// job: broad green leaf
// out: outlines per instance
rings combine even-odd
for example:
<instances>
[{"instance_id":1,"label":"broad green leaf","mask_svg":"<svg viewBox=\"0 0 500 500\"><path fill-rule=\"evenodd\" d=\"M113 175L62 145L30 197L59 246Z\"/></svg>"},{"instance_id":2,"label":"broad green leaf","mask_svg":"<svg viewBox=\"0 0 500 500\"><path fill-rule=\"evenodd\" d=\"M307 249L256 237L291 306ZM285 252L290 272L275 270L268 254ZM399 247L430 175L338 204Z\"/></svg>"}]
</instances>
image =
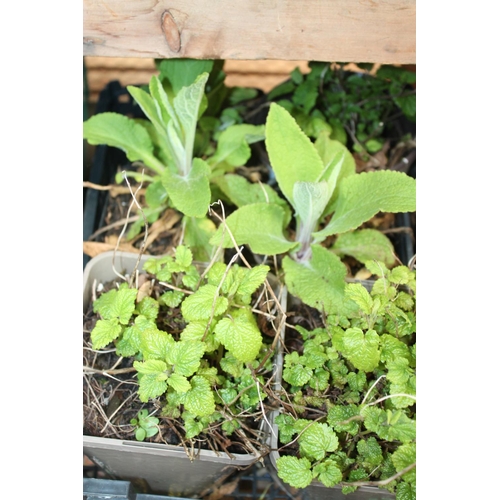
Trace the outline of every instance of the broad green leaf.
<instances>
[{"instance_id":1,"label":"broad green leaf","mask_svg":"<svg viewBox=\"0 0 500 500\"><path fill-rule=\"evenodd\" d=\"M352 405L335 405L328 410L327 421L334 429L337 433L346 432L354 436L359 432L360 420L349 420L359 414L358 406L350 404Z\"/></svg>"},{"instance_id":2,"label":"broad green leaf","mask_svg":"<svg viewBox=\"0 0 500 500\"><path fill-rule=\"evenodd\" d=\"M408 443L416 439L416 422L408 417L404 414L400 414L397 419L391 419L389 423L389 410L386 411L372 406L366 406L360 410L363 417L364 415L364 425L368 430L377 434L381 439L391 441L400 441L404 443Z\"/></svg>"},{"instance_id":3,"label":"broad green leaf","mask_svg":"<svg viewBox=\"0 0 500 500\"><path fill-rule=\"evenodd\" d=\"M246 164L251 155L251 151L249 144L259 141L264 140L264 125L259 126L247 124L236 124L229 127L222 132L218 138L216 152L207 160L212 170L215 170L220 163L224 163L231 167L241 166Z\"/></svg>"},{"instance_id":4,"label":"broad green leaf","mask_svg":"<svg viewBox=\"0 0 500 500\"><path fill-rule=\"evenodd\" d=\"M184 423L186 431L186 436L185 434L186 439L192 439L198 435L202 432L204 428L204 424L196 419L196 415L192 415L185 411L182 416Z\"/></svg>"},{"instance_id":5,"label":"broad green leaf","mask_svg":"<svg viewBox=\"0 0 500 500\"><path fill-rule=\"evenodd\" d=\"M176 392L183 393L187 392L191 389L191 385L185 376L177 373L172 373L167 380L167 384L171 386Z\"/></svg>"},{"instance_id":6,"label":"broad green leaf","mask_svg":"<svg viewBox=\"0 0 500 500\"><path fill-rule=\"evenodd\" d=\"M243 362L249 362L255 360L262 344L262 337L253 314L249 311L245 309L237 309L232 314L232 318L224 318L218 322L215 328L215 338L225 346L227 350L239 360Z\"/></svg>"},{"instance_id":7,"label":"broad green leaf","mask_svg":"<svg viewBox=\"0 0 500 500\"><path fill-rule=\"evenodd\" d=\"M235 174L225 174L227 175L212 177L211 182L217 185L223 193L236 207L240 207L256 203L269 203L276 204L282 207L285 212L284 227L286 227L291 219L291 212L289 203L278 195L276 191L271 188L268 184L249 182L246 178L241 175Z\"/></svg>"},{"instance_id":8,"label":"broad green leaf","mask_svg":"<svg viewBox=\"0 0 500 500\"><path fill-rule=\"evenodd\" d=\"M225 223L228 226L224 232L224 224L220 225L215 234L209 242L215 246L222 244L223 248L232 248L234 245L227 229L231 232L238 245L248 245L253 253L264 255L273 255L288 252L299 245L286 239L283 233L283 222L285 215L285 211L279 206L274 204L260 203L240 207L225 219Z\"/></svg>"},{"instance_id":9,"label":"broad green leaf","mask_svg":"<svg viewBox=\"0 0 500 500\"><path fill-rule=\"evenodd\" d=\"M310 484L313 478L313 475L311 471L311 464L309 460L305 458L299 458L292 456L282 456L276 460L276 464L279 478L294 488L305 488Z\"/></svg>"},{"instance_id":10,"label":"broad green leaf","mask_svg":"<svg viewBox=\"0 0 500 500\"><path fill-rule=\"evenodd\" d=\"M186 325L186 327L181 333L181 340L197 340L201 341L204 337L203 343L205 344L205 352L213 352L219 347L220 343L215 338L213 331L213 327L210 327L206 336L205 337L205 332L207 328L207 324L206 320L204 321L192 321Z\"/></svg>"},{"instance_id":11,"label":"broad green leaf","mask_svg":"<svg viewBox=\"0 0 500 500\"><path fill-rule=\"evenodd\" d=\"M380 336L373 330L369 330L365 333L359 328L355 327L346 329L343 341L343 349L342 354L358 369L367 372L372 372L378 366L380 358Z\"/></svg>"},{"instance_id":12,"label":"broad green leaf","mask_svg":"<svg viewBox=\"0 0 500 500\"><path fill-rule=\"evenodd\" d=\"M103 112L95 115L89 118L83 125L83 137L92 145L99 145L103 144L123 150L131 162L136 161L143 160L145 164L158 171L164 170L162 165L158 170L158 162L153 155L153 144L149 135L145 128L127 116L112 112Z\"/></svg>"},{"instance_id":13,"label":"broad green leaf","mask_svg":"<svg viewBox=\"0 0 500 500\"><path fill-rule=\"evenodd\" d=\"M366 288L362 284L358 283L350 283L346 285L345 291L345 295L356 303L360 308L362 312L368 315L373 312L373 299Z\"/></svg>"},{"instance_id":14,"label":"broad green leaf","mask_svg":"<svg viewBox=\"0 0 500 500\"><path fill-rule=\"evenodd\" d=\"M164 360L167 353L175 342L172 336L167 332L159 330L154 322L140 316L136 318L134 326L136 333L139 337L140 345L140 349L145 359L159 359Z\"/></svg>"},{"instance_id":15,"label":"broad green leaf","mask_svg":"<svg viewBox=\"0 0 500 500\"><path fill-rule=\"evenodd\" d=\"M146 402L150 399L158 397L166 391L168 374L166 373L167 365L163 361L157 360L149 360L142 362L135 360L133 365L140 375L138 392L139 398L142 402Z\"/></svg>"},{"instance_id":16,"label":"broad green leaf","mask_svg":"<svg viewBox=\"0 0 500 500\"><path fill-rule=\"evenodd\" d=\"M240 378L242 375L244 370L244 366L243 362L238 359L230 352L226 352L224 357L221 359L220 364L222 370L236 378Z\"/></svg>"},{"instance_id":17,"label":"broad green leaf","mask_svg":"<svg viewBox=\"0 0 500 500\"><path fill-rule=\"evenodd\" d=\"M305 366L305 357L299 355L297 351L293 351L292 353L285 355L285 363L283 373L283 379L293 386L300 387L308 383L313 374L312 368Z\"/></svg>"},{"instance_id":18,"label":"broad green leaf","mask_svg":"<svg viewBox=\"0 0 500 500\"><path fill-rule=\"evenodd\" d=\"M337 448L339 443L338 438L334 431L326 424L322 423L314 422L306 428L299 438L299 443L301 454L314 460L320 460L324 458L326 453L335 451Z\"/></svg>"},{"instance_id":19,"label":"broad green leaf","mask_svg":"<svg viewBox=\"0 0 500 500\"><path fill-rule=\"evenodd\" d=\"M215 410L215 402L213 392L207 379L202 376L198 376L194 375L190 381L192 387L189 391L185 393L184 405L187 410L197 416L201 417L211 415Z\"/></svg>"},{"instance_id":20,"label":"broad green leaf","mask_svg":"<svg viewBox=\"0 0 500 500\"><path fill-rule=\"evenodd\" d=\"M140 301L138 305L135 313L144 316L150 320L154 320L158 317L159 307L158 301L151 297L147 296Z\"/></svg>"},{"instance_id":21,"label":"broad green leaf","mask_svg":"<svg viewBox=\"0 0 500 500\"><path fill-rule=\"evenodd\" d=\"M291 294L301 299L304 303L321 311L333 314L346 310L344 291L346 268L339 258L324 248L318 245L312 245L312 259L306 264L297 263L289 257L285 256L282 263L285 274L285 281Z\"/></svg>"},{"instance_id":22,"label":"broad green leaf","mask_svg":"<svg viewBox=\"0 0 500 500\"><path fill-rule=\"evenodd\" d=\"M266 121L266 148L269 155L270 162L281 190L290 203L294 206L293 187L297 181L313 182L318 180L324 169L323 163L316 149L311 141L300 128L293 117L282 106L272 102Z\"/></svg>"},{"instance_id":23,"label":"broad green leaf","mask_svg":"<svg viewBox=\"0 0 500 500\"><path fill-rule=\"evenodd\" d=\"M275 422L278 426L279 432L279 438L281 443L285 444L293 440L293 436L298 432L294 427L295 420L292 416L284 414L280 414L275 418Z\"/></svg>"},{"instance_id":24,"label":"broad green leaf","mask_svg":"<svg viewBox=\"0 0 500 500\"><path fill-rule=\"evenodd\" d=\"M416 462L416 443L409 443L399 446L398 449L391 456L392 461L395 467L398 472L411 465ZM415 467L401 477L403 480L409 483L414 484L416 483L416 467Z\"/></svg>"},{"instance_id":25,"label":"broad green leaf","mask_svg":"<svg viewBox=\"0 0 500 500\"><path fill-rule=\"evenodd\" d=\"M192 163L192 167L186 175L176 173L169 169L165 169L162 175L162 182L175 208L187 216L196 217L203 217L207 212L209 207L211 194L209 183L209 168L205 161L196 157Z\"/></svg>"},{"instance_id":26,"label":"broad green leaf","mask_svg":"<svg viewBox=\"0 0 500 500\"><path fill-rule=\"evenodd\" d=\"M173 366L174 372L187 377L194 374L200 365L200 361L205 351L204 343L200 341L190 340L182 340L175 343L170 349L166 356L166 361Z\"/></svg>"},{"instance_id":27,"label":"broad green leaf","mask_svg":"<svg viewBox=\"0 0 500 500\"><path fill-rule=\"evenodd\" d=\"M337 254L341 256L348 255L354 258L363 264L370 260L377 260L383 262L387 267L391 267L395 264L394 248L389 238L379 230L367 228L348 232L338 235L332 249Z\"/></svg>"},{"instance_id":28,"label":"broad green leaf","mask_svg":"<svg viewBox=\"0 0 500 500\"><path fill-rule=\"evenodd\" d=\"M212 315L217 316L223 314L226 310L228 306L228 301L226 297L219 296L217 290L216 286L208 284L201 287L192 295L186 298L182 304L181 309L183 316L187 321L208 320Z\"/></svg>"},{"instance_id":29,"label":"broad green leaf","mask_svg":"<svg viewBox=\"0 0 500 500\"><path fill-rule=\"evenodd\" d=\"M137 289L131 289L122 287L119 290L113 289L100 296L93 304L93 310L101 315L102 319L116 319L120 324L125 325L129 322L135 308L135 302L137 295Z\"/></svg>"},{"instance_id":30,"label":"broad green leaf","mask_svg":"<svg viewBox=\"0 0 500 500\"><path fill-rule=\"evenodd\" d=\"M382 449L380 445L377 440L372 436L367 438L359 440L356 446L359 453L361 461L364 467L370 470L378 466L382 463L383 459Z\"/></svg>"},{"instance_id":31,"label":"broad green leaf","mask_svg":"<svg viewBox=\"0 0 500 500\"><path fill-rule=\"evenodd\" d=\"M330 459L327 459L313 467L313 475L323 484L328 487L332 487L342 481L342 472L334 461Z\"/></svg>"},{"instance_id":32,"label":"broad green leaf","mask_svg":"<svg viewBox=\"0 0 500 500\"><path fill-rule=\"evenodd\" d=\"M414 212L416 208L416 180L402 172L386 171L378 171L376 172L366 172L346 177L340 182L338 199L335 205L335 211L330 221L324 229L313 234L319 242L330 235L341 233L355 229L381 211L386 212Z\"/></svg>"},{"instance_id":33,"label":"broad green leaf","mask_svg":"<svg viewBox=\"0 0 500 500\"><path fill-rule=\"evenodd\" d=\"M93 349L97 350L103 348L118 337L122 331L122 327L116 318L106 320L97 320L96 324L91 333L91 337L92 345Z\"/></svg>"},{"instance_id":34,"label":"broad green leaf","mask_svg":"<svg viewBox=\"0 0 500 500\"><path fill-rule=\"evenodd\" d=\"M417 500L416 488L416 484L414 484L403 481L403 482L398 483L397 487L396 496L396 500Z\"/></svg>"},{"instance_id":35,"label":"broad green leaf","mask_svg":"<svg viewBox=\"0 0 500 500\"><path fill-rule=\"evenodd\" d=\"M241 296L249 296L253 294L265 281L270 270L269 266L265 265L257 265L248 270L245 268L245 273L243 278L240 283L237 289L237 294Z\"/></svg>"},{"instance_id":36,"label":"broad green leaf","mask_svg":"<svg viewBox=\"0 0 500 500\"><path fill-rule=\"evenodd\" d=\"M178 307L182 301L185 295L183 292L175 290L176 291L168 291L164 293L158 298L158 302L171 308Z\"/></svg>"}]
</instances>

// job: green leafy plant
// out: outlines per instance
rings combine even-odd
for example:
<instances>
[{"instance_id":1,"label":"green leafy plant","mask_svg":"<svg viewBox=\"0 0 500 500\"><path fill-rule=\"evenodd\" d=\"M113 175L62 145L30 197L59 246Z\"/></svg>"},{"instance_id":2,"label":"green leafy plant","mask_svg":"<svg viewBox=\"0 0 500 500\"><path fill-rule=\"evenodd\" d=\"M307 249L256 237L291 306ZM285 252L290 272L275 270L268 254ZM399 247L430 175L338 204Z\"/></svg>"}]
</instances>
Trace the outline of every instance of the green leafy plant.
<instances>
[{"instance_id":1,"label":"green leafy plant","mask_svg":"<svg viewBox=\"0 0 500 500\"><path fill-rule=\"evenodd\" d=\"M192 248L207 247L206 239L216 230L214 224L206 217L212 198L210 184L211 178L233 170L247 161L251 153L249 144L264 139L264 127L241 123L223 124L220 118L208 115L203 117L204 112L220 113L221 102L218 96L222 85L220 70L211 73L214 61L179 59L159 62L160 76L153 75L147 88L128 86L127 89L148 119L134 119L114 112L106 112L94 115L83 123L84 138L92 145L104 144L122 149L130 161L145 167L136 171L127 171L126 175L147 186L145 199L148 205L142 208L143 216L132 225L127 234L129 239L134 238L147 223L153 223L170 206L184 214L185 240ZM118 172L117 181L122 182L125 174Z\"/></svg>"},{"instance_id":2,"label":"green leafy plant","mask_svg":"<svg viewBox=\"0 0 500 500\"><path fill-rule=\"evenodd\" d=\"M253 295L265 282L270 268L264 265L247 268L231 263L214 262L201 273L200 266L194 264L191 250L183 245L176 247L175 254L149 259L143 266L150 283L154 281L155 286L151 293L145 295L137 288L126 282L101 294L93 303L93 309L100 316L91 332L92 349L99 350L113 344L119 357L132 358L139 384L137 394L142 403L154 402L162 408L158 418L180 418L186 431L185 438L190 439L218 423L228 435L238 430L251 413L260 407L267 394L258 387L265 384L265 374L270 370L273 348L264 342L253 311ZM138 425L144 427L139 418Z\"/></svg>"},{"instance_id":3,"label":"green leafy plant","mask_svg":"<svg viewBox=\"0 0 500 500\"><path fill-rule=\"evenodd\" d=\"M290 79L274 88L268 95L268 100L276 102L287 109L309 137L317 138L321 132L327 131L330 137L348 145L353 151L372 154L382 149L386 135L397 117L403 114L411 123L416 121L416 92L412 86L416 80L416 74L403 68L389 65L381 65L374 74L348 71L342 63L334 65L329 63L309 62L310 73L303 74L297 67L290 75ZM371 70L373 65L362 65L362 69Z\"/></svg>"},{"instance_id":4,"label":"green leafy plant","mask_svg":"<svg viewBox=\"0 0 500 500\"><path fill-rule=\"evenodd\" d=\"M336 252L341 245L343 253L350 253L350 249L361 246L367 261L371 250L358 242L372 242L372 259L379 253L378 245L365 230L354 231L379 212L413 212L416 208L416 184L414 179L403 173L389 171L367 172L356 175L353 157L344 145L324 133L313 143L300 128L289 112L274 102L270 108L266 123L266 145L272 167L282 194L294 211L294 227L290 223L289 212L272 199L242 206L228 216L224 227L220 227L210 240L212 244L231 248L234 239L238 245L248 245L255 254L272 255L285 254L282 260L285 282L290 292L307 304L331 314L352 307L352 301L345 299L344 292L346 269ZM352 239L349 244L338 243L339 247L331 251L323 244L327 238L343 234ZM380 234L378 238L387 244L387 238Z\"/></svg>"},{"instance_id":5,"label":"green leafy plant","mask_svg":"<svg viewBox=\"0 0 500 500\"><path fill-rule=\"evenodd\" d=\"M148 415L148 413L146 409L139 410L137 418L132 418L130 422L135 428L135 436L138 441L144 441L145 438L155 436L159 431L158 427L159 419L153 416Z\"/></svg>"},{"instance_id":6,"label":"green leafy plant","mask_svg":"<svg viewBox=\"0 0 500 500\"><path fill-rule=\"evenodd\" d=\"M278 476L287 483L298 488L304 488L316 480L329 487L341 485L343 493L350 493L362 485L376 485L395 493L398 500L416 499L416 273L405 266L399 266L389 271L382 263L373 261L368 264L371 271L378 276L370 292L361 283L347 284L346 293L357 306L357 312L349 318L338 315L328 315L325 327L312 330L297 326L301 346L284 356L282 400L286 403L275 420L278 426L281 455L277 460Z\"/></svg>"}]
</instances>

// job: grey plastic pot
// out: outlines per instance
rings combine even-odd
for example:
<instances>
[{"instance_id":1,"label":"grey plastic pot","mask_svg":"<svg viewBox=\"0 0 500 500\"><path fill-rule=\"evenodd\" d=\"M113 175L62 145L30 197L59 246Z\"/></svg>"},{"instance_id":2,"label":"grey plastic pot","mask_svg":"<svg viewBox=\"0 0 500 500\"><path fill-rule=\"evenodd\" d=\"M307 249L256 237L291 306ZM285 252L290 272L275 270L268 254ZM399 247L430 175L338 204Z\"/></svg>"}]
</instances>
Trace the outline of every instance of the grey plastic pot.
<instances>
[{"instance_id":1,"label":"grey plastic pot","mask_svg":"<svg viewBox=\"0 0 500 500\"><path fill-rule=\"evenodd\" d=\"M294 489L293 492L300 491L300 496L301 500L395 500L395 495L376 487L368 486L358 487L357 490L347 495L343 494L341 486L327 487L316 480L315 480L306 488L298 490ZM268 420L271 426L267 435L267 444L270 450L269 457L269 461L275 472L273 476L278 480L276 460L281 456L278 451L279 447L278 438L278 427L275 421L276 417L280 414L280 410L275 410L268 415ZM283 358L284 356L284 329L280 330L281 340L278 344L274 362L274 383L273 388L278 394L282 389ZM370 290L372 283L368 281L356 280L364 283ZM282 482L282 487L289 491L292 490L289 486ZM285 308L287 304L282 304Z\"/></svg>"},{"instance_id":2,"label":"grey plastic pot","mask_svg":"<svg viewBox=\"0 0 500 500\"><path fill-rule=\"evenodd\" d=\"M259 457L247 454L233 454L234 458L208 450L200 450L195 459L190 460L183 448L179 446L129 441L83 435L83 451L86 456L105 471L111 478L133 481L146 481L153 493L192 498L197 498L213 485L222 481L239 467L247 467ZM83 309L85 313L91 300L93 287L116 279L113 264L117 272L131 274L137 265L140 271L145 261L152 257L147 255L138 260L138 254L121 252L105 252L91 259L85 267L83 275Z\"/></svg>"}]
</instances>

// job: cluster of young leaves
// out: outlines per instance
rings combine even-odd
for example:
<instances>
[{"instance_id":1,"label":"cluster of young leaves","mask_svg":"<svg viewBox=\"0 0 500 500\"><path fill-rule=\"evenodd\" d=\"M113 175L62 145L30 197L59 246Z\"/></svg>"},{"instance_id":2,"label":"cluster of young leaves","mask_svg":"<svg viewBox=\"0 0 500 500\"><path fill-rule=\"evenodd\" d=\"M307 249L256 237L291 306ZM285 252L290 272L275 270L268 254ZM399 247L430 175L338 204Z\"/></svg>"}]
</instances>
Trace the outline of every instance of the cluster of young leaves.
<instances>
[{"instance_id":1,"label":"cluster of young leaves","mask_svg":"<svg viewBox=\"0 0 500 500\"><path fill-rule=\"evenodd\" d=\"M279 428L279 440L283 445L298 440L299 456L283 455L277 460L278 476L296 488L305 488L315 479L329 487L342 483L343 492L348 493L356 490L349 483L361 481L381 481L398 476L383 487L395 492L398 500L416 499L414 467L399 476L396 475L416 462L416 272L402 265L389 270L383 264L374 261L367 264L370 270L379 277L374 283L370 292L360 283L346 284L346 294L356 305L359 311L351 317L329 316L326 327L311 331L298 327L303 339L302 353L294 351L284 356L283 384L295 408L298 419L286 412L275 418ZM300 417L308 406L320 407L327 415L315 421Z\"/></svg>"},{"instance_id":2,"label":"cluster of young leaves","mask_svg":"<svg viewBox=\"0 0 500 500\"><path fill-rule=\"evenodd\" d=\"M290 212L272 198L247 204L232 212L226 219L226 224L238 245L248 245L254 253L267 255L286 254L281 261L289 291L308 305L332 314L349 308L344 295L346 268L337 253L349 254L364 261L381 256L389 256L385 264L393 264L393 248L387 237L379 232L375 238L371 230L357 228L379 212L411 212L416 210L416 181L404 173L389 171L368 172L356 174L354 158L344 145L322 133L313 144L288 111L276 103L272 103L266 121L265 142L271 164L281 192L294 211L295 221L290 225ZM210 240L213 245L233 246L229 232L220 226ZM332 252L321 244L328 236L345 234Z\"/></svg>"},{"instance_id":3,"label":"cluster of young leaves","mask_svg":"<svg viewBox=\"0 0 500 500\"><path fill-rule=\"evenodd\" d=\"M104 293L93 303L94 311L101 316L91 333L93 349L102 349L112 342L119 356L134 358L133 366L137 371L139 383L138 396L142 402L163 398L163 416L181 417L185 425L187 438L191 438L203 431L212 421L225 420L223 427L228 434L240 425L236 417L228 420L228 416L257 406L265 394L260 394L254 372L267 351L251 308L252 295L265 281L270 267L261 265L248 269L235 264L231 266L216 261L203 277L193 262L191 250L182 244L176 248L175 254L145 261L144 270L167 289L157 297L141 294L127 283ZM180 334L162 329L162 319L174 311L179 315ZM259 375L260 384L265 382Z\"/></svg>"},{"instance_id":4,"label":"cluster of young leaves","mask_svg":"<svg viewBox=\"0 0 500 500\"><path fill-rule=\"evenodd\" d=\"M135 436L138 441L144 441L144 439L148 437L152 437L157 434L159 430L158 427L159 419L156 417L148 415L148 411L144 409L139 410L137 418L132 418L129 423L135 427Z\"/></svg>"},{"instance_id":5,"label":"cluster of young leaves","mask_svg":"<svg viewBox=\"0 0 500 500\"><path fill-rule=\"evenodd\" d=\"M350 146L354 151L374 153L383 148L384 138L393 120L400 114L404 114L409 121L416 122L416 94L412 86L416 80L416 74L403 68L389 65L382 65L374 74L346 71L343 64L333 66L329 63L309 62L309 73L303 74L298 67L291 72L290 79L274 88L268 95L268 99L282 105L291 113L308 136L316 139L322 131L327 131L330 137ZM369 71L373 65L360 65Z\"/></svg>"}]
</instances>

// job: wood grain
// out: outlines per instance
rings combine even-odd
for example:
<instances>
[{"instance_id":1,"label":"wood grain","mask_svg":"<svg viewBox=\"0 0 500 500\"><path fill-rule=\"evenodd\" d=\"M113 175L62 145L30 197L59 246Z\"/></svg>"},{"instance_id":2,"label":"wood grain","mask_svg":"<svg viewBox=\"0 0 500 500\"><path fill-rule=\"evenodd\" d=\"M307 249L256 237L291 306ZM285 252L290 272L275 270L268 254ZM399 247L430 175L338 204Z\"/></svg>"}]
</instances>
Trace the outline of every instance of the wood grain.
<instances>
[{"instance_id":1,"label":"wood grain","mask_svg":"<svg viewBox=\"0 0 500 500\"><path fill-rule=\"evenodd\" d=\"M242 59L313 60L335 62L374 62L392 64L416 64L416 0L238 0L135 0L128 2L121 0L83 0L83 55L89 56L156 58L190 57L200 59ZM163 21L168 10L167 27Z\"/></svg>"}]
</instances>

